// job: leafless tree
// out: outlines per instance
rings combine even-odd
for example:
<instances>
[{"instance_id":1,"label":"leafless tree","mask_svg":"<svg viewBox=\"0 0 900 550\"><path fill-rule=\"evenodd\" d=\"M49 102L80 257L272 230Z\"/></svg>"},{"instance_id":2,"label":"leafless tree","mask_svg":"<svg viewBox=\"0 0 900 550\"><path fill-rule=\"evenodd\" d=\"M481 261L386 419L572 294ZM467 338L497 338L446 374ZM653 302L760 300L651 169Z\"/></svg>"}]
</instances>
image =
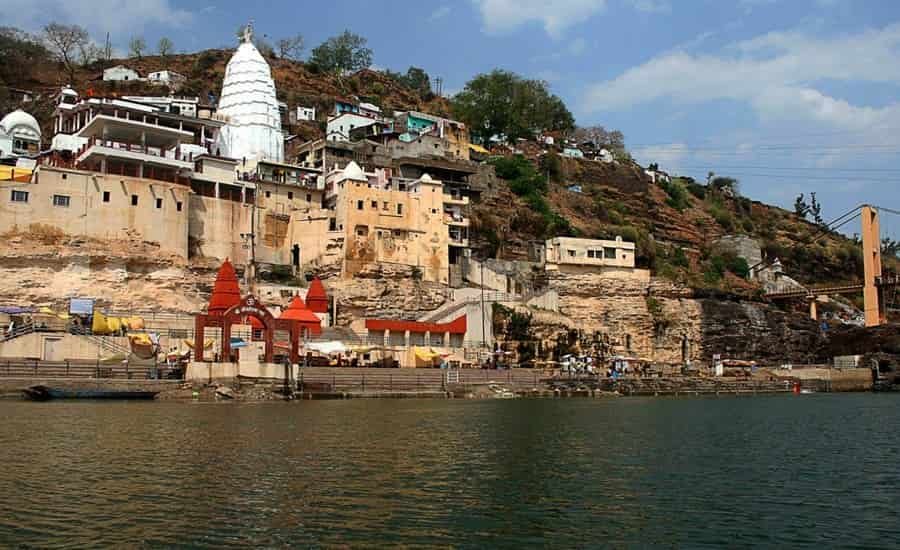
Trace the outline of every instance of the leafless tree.
<instances>
[{"instance_id":1,"label":"leafless tree","mask_svg":"<svg viewBox=\"0 0 900 550\"><path fill-rule=\"evenodd\" d=\"M165 57L171 54L174 50L174 44L170 39L166 37L162 37L159 41L157 46L158 52L160 56Z\"/></svg>"},{"instance_id":2,"label":"leafless tree","mask_svg":"<svg viewBox=\"0 0 900 550\"><path fill-rule=\"evenodd\" d=\"M52 22L43 27L43 37L47 47L64 66L67 72L70 83L74 82L75 74L78 64L79 58L86 50L90 44L90 38L88 33L84 28L77 25L68 25Z\"/></svg>"},{"instance_id":3,"label":"leafless tree","mask_svg":"<svg viewBox=\"0 0 900 550\"><path fill-rule=\"evenodd\" d=\"M141 59L143 52L147 49L146 42L143 37L133 37L129 42L129 52L131 56L136 58Z\"/></svg>"},{"instance_id":4,"label":"leafless tree","mask_svg":"<svg viewBox=\"0 0 900 550\"><path fill-rule=\"evenodd\" d=\"M293 37L284 38L277 41L276 44L280 58L296 60L299 60L305 48L303 36L299 34Z\"/></svg>"}]
</instances>

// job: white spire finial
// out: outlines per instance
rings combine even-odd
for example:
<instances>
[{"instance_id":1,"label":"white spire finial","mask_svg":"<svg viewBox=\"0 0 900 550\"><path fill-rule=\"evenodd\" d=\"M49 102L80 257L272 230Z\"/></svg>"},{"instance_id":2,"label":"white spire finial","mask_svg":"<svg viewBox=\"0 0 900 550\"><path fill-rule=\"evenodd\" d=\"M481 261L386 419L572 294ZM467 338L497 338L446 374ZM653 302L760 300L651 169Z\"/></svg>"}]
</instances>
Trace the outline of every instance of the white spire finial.
<instances>
[{"instance_id":1,"label":"white spire finial","mask_svg":"<svg viewBox=\"0 0 900 550\"><path fill-rule=\"evenodd\" d=\"M244 29L242 38L242 42L249 43L253 42L252 41L253 30L252 26L254 21L250 20Z\"/></svg>"}]
</instances>

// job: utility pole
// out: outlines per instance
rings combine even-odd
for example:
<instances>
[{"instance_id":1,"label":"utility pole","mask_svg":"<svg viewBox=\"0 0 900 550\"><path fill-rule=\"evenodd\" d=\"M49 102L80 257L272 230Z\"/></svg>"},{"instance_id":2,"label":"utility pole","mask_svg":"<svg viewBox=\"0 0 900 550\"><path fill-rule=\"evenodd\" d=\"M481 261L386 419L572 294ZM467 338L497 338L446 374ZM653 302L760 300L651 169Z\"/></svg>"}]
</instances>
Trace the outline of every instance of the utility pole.
<instances>
[{"instance_id":1,"label":"utility pole","mask_svg":"<svg viewBox=\"0 0 900 550\"><path fill-rule=\"evenodd\" d=\"M484 260L481 261L480 266L481 308L482 330L482 336L483 344L486 348L490 349L488 344L487 337L486 329L485 308L484 285Z\"/></svg>"}]
</instances>

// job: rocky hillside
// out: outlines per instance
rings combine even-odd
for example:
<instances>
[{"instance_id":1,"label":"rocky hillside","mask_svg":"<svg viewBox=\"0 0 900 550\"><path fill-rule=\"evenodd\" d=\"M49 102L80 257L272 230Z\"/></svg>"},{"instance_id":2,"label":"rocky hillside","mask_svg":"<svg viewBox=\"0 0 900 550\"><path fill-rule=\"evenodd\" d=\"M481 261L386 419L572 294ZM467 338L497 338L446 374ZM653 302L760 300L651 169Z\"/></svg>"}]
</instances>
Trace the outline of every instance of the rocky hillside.
<instances>
[{"instance_id":1,"label":"rocky hillside","mask_svg":"<svg viewBox=\"0 0 900 550\"><path fill-rule=\"evenodd\" d=\"M742 235L756 240L765 260L780 259L787 274L807 284L858 280L862 273L862 256L859 244L841 234L828 231L785 210L742 197L738 188L720 188L674 177L671 182L654 181L640 166L630 162L603 163L557 156L553 153L518 160L512 156L497 162L498 175L505 177L483 195L483 202L473 208L475 239L483 254L506 259L527 259L530 243L560 234L593 238L609 238L620 235L637 243L638 263L659 275L697 289L724 289L752 294L756 289L745 280L747 265L717 243L724 235ZM899 263L893 258L885 258L886 269L896 271Z\"/></svg>"},{"instance_id":2,"label":"rocky hillside","mask_svg":"<svg viewBox=\"0 0 900 550\"><path fill-rule=\"evenodd\" d=\"M318 122L323 123L333 107L335 98L356 96L362 101L372 102L386 110L416 109L436 114L449 115L449 103L445 98L430 94L423 95L384 73L372 70L363 70L344 76L315 72L305 63L287 59L269 58L279 100L286 102L290 110L299 105L317 108ZM98 62L77 71L73 87L82 94L91 89L97 94L112 95L167 94L167 89L141 82L103 82L103 68L119 65L128 66L142 75L161 70L172 70L186 76L189 80L177 94L199 96L204 102L210 92L216 96L220 93L226 66L234 50L206 50L197 53L112 60L108 62ZM60 64L48 61L16 74L15 79L4 84L12 87L54 93L63 85L69 84L67 73ZM35 115L46 129L50 132L53 103L47 98L36 107ZM323 132L316 123L290 128L291 132L306 138L318 137Z\"/></svg>"}]
</instances>

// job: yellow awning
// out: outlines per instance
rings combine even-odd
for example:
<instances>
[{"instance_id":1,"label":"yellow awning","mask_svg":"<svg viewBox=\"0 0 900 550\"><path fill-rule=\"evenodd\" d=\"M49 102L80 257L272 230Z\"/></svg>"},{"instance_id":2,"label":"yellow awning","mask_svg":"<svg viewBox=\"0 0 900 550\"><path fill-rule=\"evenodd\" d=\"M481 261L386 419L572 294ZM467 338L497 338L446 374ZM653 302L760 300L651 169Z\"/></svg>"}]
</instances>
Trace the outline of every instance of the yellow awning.
<instances>
[{"instance_id":1,"label":"yellow awning","mask_svg":"<svg viewBox=\"0 0 900 550\"><path fill-rule=\"evenodd\" d=\"M487 154L491 153L488 150L481 146L476 144L471 143L470 142L469 147L472 151L478 152L477 153Z\"/></svg>"},{"instance_id":2,"label":"yellow awning","mask_svg":"<svg viewBox=\"0 0 900 550\"><path fill-rule=\"evenodd\" d=\"M417 358L423 361L431 361L435 358L440 356L440 354L429 348L415 347L414 349L414 353Z\"/></svg>"},{"instance_id":3,"label":"yellow awning","mask_svg":"<svg viewBox=\"0 0 900 550\"><path fill-rule=\"evenodd\" d=\"M0 181L6 181L13 180L20 182L29 182L31 178L32 170L27 168L7 166L5 165L0 165Z\"/></svg>"}]
</instances>

